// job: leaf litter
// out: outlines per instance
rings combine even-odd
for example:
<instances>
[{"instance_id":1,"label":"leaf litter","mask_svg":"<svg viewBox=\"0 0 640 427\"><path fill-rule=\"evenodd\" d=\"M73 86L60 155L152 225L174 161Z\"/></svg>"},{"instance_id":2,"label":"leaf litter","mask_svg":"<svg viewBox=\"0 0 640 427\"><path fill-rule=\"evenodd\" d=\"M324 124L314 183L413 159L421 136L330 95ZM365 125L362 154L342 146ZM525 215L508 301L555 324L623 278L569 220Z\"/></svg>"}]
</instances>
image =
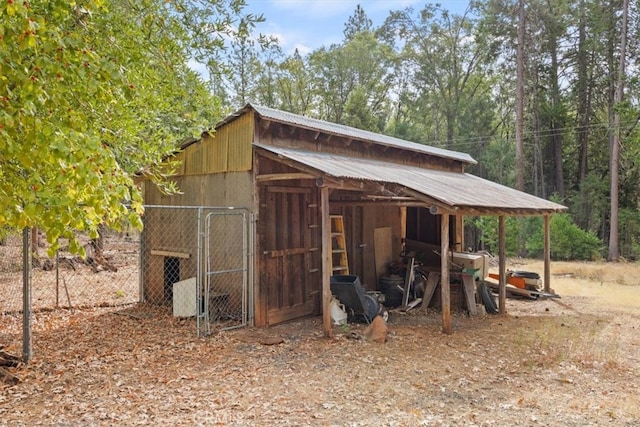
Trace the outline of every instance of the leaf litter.
<instances>
[{"instance_id":1,"label":"leaf litter","mask_svg":"<svg viewBox=\"0 0 640 427\"><path fill-rule=\"evenodd\" d=\"M174 319L166 308L141 305L124 308L102 308L37 313L34 323L34 357L30 363L11 370L23 380L15 386L0 385L0 425L143 425L154 423L177 425L293 425L406 426L410 425L531 426L639 425L640 421L638 355L640 315L600 304L593 298L563 297L562 302L508 300L507 316L468 317L463 313L453 313L454 334L442 335L440 313L419 309L403 315L393 312L388 324L389 338L385 345L352 338L361 334L366 325L350 323L347 328L335 326L332 339L323 337L321 318L309 318L267 328L249 328L220 332L208 337L196 337L195 320Z\"/></svg>"}]
</instances>

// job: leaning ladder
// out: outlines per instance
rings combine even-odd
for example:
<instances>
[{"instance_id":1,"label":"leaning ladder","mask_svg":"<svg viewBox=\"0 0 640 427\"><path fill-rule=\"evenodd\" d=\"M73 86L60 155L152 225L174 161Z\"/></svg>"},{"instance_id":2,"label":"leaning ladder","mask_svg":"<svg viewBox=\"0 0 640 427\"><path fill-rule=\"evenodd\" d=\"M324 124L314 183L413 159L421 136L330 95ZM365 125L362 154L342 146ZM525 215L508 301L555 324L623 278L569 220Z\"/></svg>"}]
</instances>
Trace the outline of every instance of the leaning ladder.
<instances>
[{"instance_id":1,"label":"leaning ladder","mask_svg":"<svg viewBox=\"0 0 640 427\"><path fill-rule=\"evenodd\" d=\"M343 217L340 215L330 215L331 227L332 249L332 275L348 275L349 273L348 260L346 246Z\"/></svg>"}]
</instances>

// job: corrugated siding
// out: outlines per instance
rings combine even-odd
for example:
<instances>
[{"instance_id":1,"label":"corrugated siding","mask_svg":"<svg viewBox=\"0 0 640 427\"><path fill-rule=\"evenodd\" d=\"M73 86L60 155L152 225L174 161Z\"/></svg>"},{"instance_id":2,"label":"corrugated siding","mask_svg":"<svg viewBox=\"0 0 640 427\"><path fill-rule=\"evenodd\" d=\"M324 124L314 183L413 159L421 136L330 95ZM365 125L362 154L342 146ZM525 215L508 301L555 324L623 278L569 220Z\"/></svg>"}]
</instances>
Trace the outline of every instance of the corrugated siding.
<instances>
[{"instance_id":1,"label":"corrugated siding","mask_svg":"<svg viewBox=\"0 0 640 427\"><path fill-rule=\"evenodd\" d=\"M175 159L181 160L183 164L177 175L192 175L231 172L246 171L252 168L252 144L254 132L254 113L250 112L232 122L225 124L218 128L212 136L205 134L200 141L189 145L180 153L176 154Z\"/></svg>"},{"instance_id":2,"label":"corrugated siding","mask_svg":"<svg viewBox=\"0 0 640 427\"><path fill-rule=\"evenodd\" d=\"M228 130L229 149L228 154L228 171L243 171L250 170L252 166L252 145L254 133L254 112L252 111L249 113L241 116L236 120L223 127Z\"/></svg>"},{"instance_id":3,"label":"corrugated siding","mask_svg":"<svg viewBox=\"0 0 640 427\"><path fill-rule=\"evenodd\" d=\"M186 160L185 162L186 157L184 152L178 152L178 153L174 155L173 159L169 160L177 162L175 173L175 175L176 175L180 176L185 174Z\"/></svg>"},{"instance_id":4,"label":"corrugated siding","mask_svg":"<svg viewBox=\"0 0 640 427\"><path fill-rule=\"evenodd\" d=\"M198 142L188 147L185 151L186 160L185 169L185 174L198 174L202 173L203 169L202 142Z\"/></svg>"},{"instance_id":5,"label":"corrugated siding","mask_svg":"<svg viewBox=\"0 0 640 427\"><path fill-rule=\"evenodd\" d=\"M206 162L204 173L220 173L228 171L228 132L226 127L223 128L219 129L211 136L207 135L202 139L206 149L202 159Z\"/></svg>"}]
</instances>

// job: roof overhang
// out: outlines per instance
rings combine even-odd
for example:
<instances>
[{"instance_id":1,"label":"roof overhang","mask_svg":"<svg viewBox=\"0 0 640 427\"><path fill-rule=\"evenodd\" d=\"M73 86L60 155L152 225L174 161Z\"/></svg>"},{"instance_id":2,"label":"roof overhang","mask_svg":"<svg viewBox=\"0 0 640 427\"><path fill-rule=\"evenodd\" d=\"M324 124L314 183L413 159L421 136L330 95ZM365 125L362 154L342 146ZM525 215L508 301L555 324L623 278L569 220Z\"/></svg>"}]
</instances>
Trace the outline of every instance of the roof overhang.
<instances>
[{"instance_id":1,"label":"roof overhang","mask_svg":"<svg viewBox=\"0 0 640 427\"><path fill-rule=\"evenodd\" d=\"M215 125L216 129L234 120L252 110L263 121L268 124L271 122L344 138L351 140L358 140L387 148L394 148L409 152L413 152L450 160L466 165L478 164L469 154L404 140L387 135L364 130L340 124L325 121L288 112L249 103L239 110L231 114Z\"/></svg>"},{"instance_id":2,"label":"roof overhang","mask_svg":"<svg viewBox=\"0 0 640 427\"><path fill-rule=\"evenodd\" d=\"M430 169L373 159L359 158L341 155L290 148L278 147L253 143L258 153L306 173L317 178L317 183L329 187L364 192L372 201L381 200L394 201L399 204L424 206L434 209L434 212L461 215L508 215L515 216L552 214L566 210L565 206L546 200L470 174Z\"/></svg>"}]
</instances>

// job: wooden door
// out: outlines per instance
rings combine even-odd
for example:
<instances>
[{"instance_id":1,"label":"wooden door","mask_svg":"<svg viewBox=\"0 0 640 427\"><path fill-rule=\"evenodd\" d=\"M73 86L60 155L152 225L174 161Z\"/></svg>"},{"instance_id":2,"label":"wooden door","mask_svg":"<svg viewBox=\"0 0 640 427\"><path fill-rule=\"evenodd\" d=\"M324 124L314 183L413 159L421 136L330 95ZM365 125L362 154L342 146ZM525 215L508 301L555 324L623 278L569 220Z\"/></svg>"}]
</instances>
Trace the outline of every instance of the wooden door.
<instances>
[{"instance_id":1,"label":"wooden door","mask_svg":"<svg viewBox=\"0 0 640 427\"><path fill-rule=\"evenodd\" d=\"M261 237L262 259L260 271L261 296L266 299L266 323L270 325L313 314L317 306L320 288L320 261L318 215L318 209L312 187L264 186L261 192Z\"/></svg>"}]
</instances>

